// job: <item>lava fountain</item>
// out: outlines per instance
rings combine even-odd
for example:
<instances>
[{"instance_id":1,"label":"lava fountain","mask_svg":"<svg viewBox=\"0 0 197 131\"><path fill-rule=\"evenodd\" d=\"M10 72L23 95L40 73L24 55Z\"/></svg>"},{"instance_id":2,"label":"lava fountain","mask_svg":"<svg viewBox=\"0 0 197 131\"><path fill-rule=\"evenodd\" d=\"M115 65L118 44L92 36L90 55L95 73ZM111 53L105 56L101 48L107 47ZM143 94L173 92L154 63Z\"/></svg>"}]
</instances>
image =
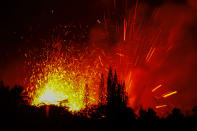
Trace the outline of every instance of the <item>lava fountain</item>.
<instances>
[{"instance_id":1,"label":"lava fountain","mask_svg":"<svg viewBox=\"0 0 197 131\"><path fill-rule=\"evenodd\" d=\"M99 66L96 60L91 61L90 59L91 55L88 49L82 50L83 49L78 50L77 47L72 47L71 44L67 44L59 42L55 43L49 43L47 47L40 49L36 55L31 53L26 54L27 63L26 61L26 69L29 75L26 78L27 87L25 91L26 95L30 98L29 103L34 106L49 105L53 105L60 106L68 108L68 110L72 112L76 112L81 110L85 108L85 105L93 105L97 103L97 93L98 88L96 84L99 82L99 79L95 79L99 76Z\"/></svg>"}]
</instances>

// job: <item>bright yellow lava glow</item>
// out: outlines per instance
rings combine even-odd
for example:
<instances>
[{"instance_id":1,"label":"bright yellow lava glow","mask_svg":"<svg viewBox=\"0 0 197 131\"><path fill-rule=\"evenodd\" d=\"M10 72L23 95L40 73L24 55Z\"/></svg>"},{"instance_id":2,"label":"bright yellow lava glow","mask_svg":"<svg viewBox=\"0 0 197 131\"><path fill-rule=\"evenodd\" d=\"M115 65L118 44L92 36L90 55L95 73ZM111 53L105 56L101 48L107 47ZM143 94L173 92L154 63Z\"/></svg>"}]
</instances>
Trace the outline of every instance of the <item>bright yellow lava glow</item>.
<instances>
[{"instance_id":1,"label":"bright yellow lava glow","mask_svg":"<svg viewBox=\"0 0 197 131\"><path fill-rule=\"evenodd\" d=\"M98 85L94 84L99 82L98 76L99 76L98 66L95 65L99 63L96 61L92 62L85 57L71 48L66 48L65 47L66 51L62 51L50 48L46 48L42 53L41 57L39 56L35 61L31 60L30 61L27 67L31 67L27 83L27 88L25 91L30 99L29 103L34 106L50 105L54 105L63 107L67 108L70 112L77 112L83 109L89 105L93 105L97 104L98 96ZM96 64L92 67L88 65L90 63ZM84 52L83 54L87 56Z\"/></svg>"},{"instance_id":2,"label":"bright yellow lava glow","mask_svg":"<svg viewBox=\"0 0 197 131\"><path fill-rule=\"evenodd\" d=\"M31 103L31 104L36 106L45 105L50 105L65 106L69 108L69 110L73 112L78 111L83 108L84 108L84 97L83 99L84 93L84 89L81 89L86 85L80 84L81 88L79 90L75 89L74 90L74 86L77 86L71 81L72 82L68 82L64 79L63 75L59 75L59 73L55 74L50 74L49 72L49 75L44 79L48 79L46 83L42 83L38 84L43 88L38 87L33 98L33 100Z\"/></svg>"}]
</instances>

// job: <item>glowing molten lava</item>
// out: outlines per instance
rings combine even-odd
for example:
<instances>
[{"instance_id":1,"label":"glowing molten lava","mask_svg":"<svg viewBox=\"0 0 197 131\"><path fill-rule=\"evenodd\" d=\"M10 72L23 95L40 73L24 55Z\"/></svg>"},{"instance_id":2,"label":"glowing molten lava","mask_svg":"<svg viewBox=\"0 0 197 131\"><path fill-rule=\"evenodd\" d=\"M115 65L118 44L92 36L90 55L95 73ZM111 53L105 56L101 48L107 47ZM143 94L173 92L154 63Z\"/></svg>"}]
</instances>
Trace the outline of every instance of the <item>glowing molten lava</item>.
<instances>
[{"instance_id":1,"label":"glowing molten lava","mask_svg":"<svg viewBox=\"0 0 197 131\"><path fill-rule=\"evenodd\" d=\"M37 106L43 104L50 105L65 106L69 107L69 110L72 111L78 111L82 108L84 107L83 98L83 90L74 90L74 84L73 86L71 82L69 85L69 82L68 82L64 79L65 75L60 72L52 72L54 73L50 73L44 78L48 79L46 83L40 83L44 86L43 87L37 90L36 93L36 94L32 102L32 105L36 105ZM81 85L82 87L83 89L83 85Z\"/></svg>"},{"instance_id":2,"label":"glowing molten lava","mask_svg":"<svg viewBox=\"0 0 197 131\"><path fill-rule=\"evenodd\" d=\"M98 75L98 65L90 67L86 61L87 57L83 57L86 53L81 54L74 49L67 46L66 44L56 43L54 47L45 48L44 50L40 51L41 55L37 55L36 54L37 58L34 56L32 61L31 55L26 59L31 59L27 63L29 64L28 68L30 68L30 74L27 80L27 87L26 91L25 91L30 98L29 103L34 106L49 105L64 106L62 107L68 108L69 111L74 112L79 111L83 109L89 105L93 105L97 103L97 87L95 84L100 79L95 79ZM87 54L89 52L86 50ZM62 46L66 46L65 48ZM97 63L99 62L94 62ZM95 63L90 63L93 64Z\"/></svg>"}]
</instances>

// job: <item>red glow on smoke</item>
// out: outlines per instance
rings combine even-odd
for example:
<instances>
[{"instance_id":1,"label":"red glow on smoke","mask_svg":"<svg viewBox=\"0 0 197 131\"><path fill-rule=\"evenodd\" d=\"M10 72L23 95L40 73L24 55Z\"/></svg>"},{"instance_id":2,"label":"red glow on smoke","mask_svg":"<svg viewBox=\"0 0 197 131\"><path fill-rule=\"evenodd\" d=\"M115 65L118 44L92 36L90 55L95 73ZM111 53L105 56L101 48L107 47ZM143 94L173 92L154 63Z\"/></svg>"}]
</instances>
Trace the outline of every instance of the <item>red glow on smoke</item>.
<instances>
[{"instance_id":1,"label":"red glow on smoke","mask_svg":"<svg viewBox=\"0 0 197 131\"><path fill-rule=\"evenodd\" d=\"M25 71L26 78L30 82L24 84L27 88L30 98L35 98L36 91L43 93L40 89L48 87L55 88L63 87L68 83L70 89L62 90L68 92L69 103L64 105L68 106L73 111L79 110L84 108L83 97L85 93L86 84L93 86L94 84L96 89L91 91L89 105L98 105L98 86L100 73L104 73L104 77L106 80L108 70L110 66L117 71L119 80L125 81L129 99L128 106L138 110L140 107L147 108L151 107L158 110L169 110L176 107L186 110L194 105L196 101L195 87L197 87L195 74L196 72L196 47L194 37L196 27L195 20L196 14L192 12L197 9L195 0L188 0L188 5L185 7L168 3L153 8L139 0L131 7L127 8L127 3L122 4L117 0L113 0L113 9L107 9L100 19L95 20L96 25L89 29L88 36L88 40L84 42L71 40L58 39L49 41L47 46L42 48L49 48L43 51L34 51L34 49L30 49L31 63L26 64L31 67L30 73ZM68 37L69 31L63 32L54 32L59 35L64 34ZM49 56L50 60L43 58L46 52L52 53ZM78 32L71 36L73 38L84 35ZM51 90L48 90L45 96L37 94L37 98L40 96L47 97ZM58 96L59 91L55 91L54 97ZM67 83L64 83L65 78L71 80ZM73 92L80 96L72 97ZM62 96L60 101L68 99ZM38 105L42 103L36 102L32 105ZM61 45L73 45L69 47L65 47ZM125 7L123 12L120 4ZM60 102L55 101L55 104L60 105ZM41 53L38 57L35 52ZM47 82L42 81L47 79L51 79ZM50 103L54 104L54 101L47 101ZM76 86L78 90L72 89ZM69 24L62 27L69 27ZM69 49L70 54L66 54ZM59 84L57 87L54 83Z\"/></svg>"}]
</instances>

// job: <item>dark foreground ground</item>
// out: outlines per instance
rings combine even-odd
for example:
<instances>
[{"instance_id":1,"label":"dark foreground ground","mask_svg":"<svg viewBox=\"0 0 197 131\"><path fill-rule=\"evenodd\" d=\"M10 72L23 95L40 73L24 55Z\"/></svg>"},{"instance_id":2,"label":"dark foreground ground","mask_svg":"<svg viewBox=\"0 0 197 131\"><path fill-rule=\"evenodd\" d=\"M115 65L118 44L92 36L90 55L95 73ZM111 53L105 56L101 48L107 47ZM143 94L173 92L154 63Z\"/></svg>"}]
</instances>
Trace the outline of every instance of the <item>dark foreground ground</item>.
<instances>
[{"instance_id":1,"label":"dark foreground ground","mask_svg":"<svg viewBox=\"0 0 197 131\"><path fill-rule=\"evenodd\" d=\"M15 129L32 130L30 129L39 130L98 130L102 130L104 129L111 130L117 127L121 127L123 131L123 128L130 127L127 129L140 128L154 128L159 130L164 129L168 130L170 128L174 128L176 129L186 125L187 129L193 128L193 131L197 126L197 107L193 107L193 115L189 116L184 116L182 112L178 108L173 109L171 113L165 118L159 118L153 109L143 110L142 108L139 112L139 115L136 115L133 110L124 106L119 106L115 105L109 106L109 105L93 107L91 109L85 110L75 114L71 113L64 108L53 106L48 106L50 112L46 113L46 106L38 107L33 107L28 105L22 98L20 94L23 90L22 86L11 89L2 85L1 84L0 91L0 128L5 129Z\"/></svg>"}]
</instances>

